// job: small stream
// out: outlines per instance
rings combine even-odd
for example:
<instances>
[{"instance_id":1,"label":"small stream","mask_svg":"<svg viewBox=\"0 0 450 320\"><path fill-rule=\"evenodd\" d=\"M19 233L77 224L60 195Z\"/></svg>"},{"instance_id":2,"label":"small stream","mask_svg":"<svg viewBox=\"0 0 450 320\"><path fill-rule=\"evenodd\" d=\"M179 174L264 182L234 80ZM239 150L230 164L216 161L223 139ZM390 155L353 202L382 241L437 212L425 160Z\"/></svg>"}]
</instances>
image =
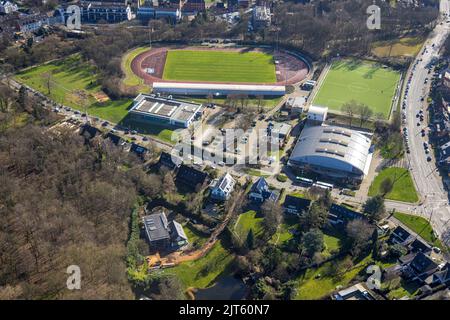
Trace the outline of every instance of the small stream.
<instances>
[{"instance_id":1,"label":"small stream","mask_svg":"<svg viewBox=\"0 0 450 320\"><path fill-rule=\"evenodd\" d=\"M231 275L225 275L225 276L218 278L217 282L213 286L203 289L199 289L195 295L195 300L240 300L244 299L247 291L246 285L239 279Z\"/></svg>"}]
</instances>

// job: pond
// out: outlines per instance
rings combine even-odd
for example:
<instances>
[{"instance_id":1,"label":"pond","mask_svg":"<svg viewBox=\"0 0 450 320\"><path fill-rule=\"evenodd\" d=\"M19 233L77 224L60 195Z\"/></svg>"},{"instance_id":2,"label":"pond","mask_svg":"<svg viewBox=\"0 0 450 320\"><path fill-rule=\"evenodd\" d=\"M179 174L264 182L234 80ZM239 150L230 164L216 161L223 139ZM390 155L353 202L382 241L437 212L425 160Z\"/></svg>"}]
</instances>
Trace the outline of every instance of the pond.
<instances>
[{"instance_id":1,"label":"pond","mask_svg":"<svg viewBox=\"0 0 450 320\"><path fill-rule=\"evenodd\" d=\"M195 300L240 300L244 299L247 289L246 285L239 279L231 275L227 275L219 278L213 286L203 289L199 289L195 295Z\"/></svg>"}]
</instances>

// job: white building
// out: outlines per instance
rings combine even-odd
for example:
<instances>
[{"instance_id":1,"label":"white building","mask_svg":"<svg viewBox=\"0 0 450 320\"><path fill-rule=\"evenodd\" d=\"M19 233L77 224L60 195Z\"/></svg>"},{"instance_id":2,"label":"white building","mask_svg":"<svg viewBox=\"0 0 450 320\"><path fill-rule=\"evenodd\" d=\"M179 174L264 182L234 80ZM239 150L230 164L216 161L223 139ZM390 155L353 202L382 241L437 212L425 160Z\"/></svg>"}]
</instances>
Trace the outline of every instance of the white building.
<instances>
[{"instance_id":1,"label":"white building","mask_svg":"<svg viewBox=\"0 0 450 320\"><path fill-rule=\"evenodd\" d=\"M263 29L269 27L271 23L271 15L270 10L268 7L264 6L255 6L252 12L252 22L253 28L254 30Z\"/></svg>"},{"instance_id":2,"label":"white building","mask_svg":"<svg viewBox=\"0 0 450 320\"><path fill-rule=\"evenodd\" d=\"M170 96L167 98L159 97L154 95L140 94L134 99L133 107L129 111L130 114L135 120L142 121L156 122L160 124L166 124L174 126L187 128L196 120L201 118L202 114L202 105L195 103L172 99Z\"/></svg>"},{"instance_id":3,"label":"white building","mask_svg":"<svg viewBox=\"0 0 450 320\"><path fill-rule=\"evenodd\" d=\"M256 85L234 84L195 83L162 82L161 82L153 82L153 92L158 93L200 96L205 96L209 95L218 96L226 96L232 94L243 94L251 96L283 96L285 93L285 86L275 85Z\"/></svg>"},{"instance_id":4,"label":"white building","mask_svg":"<svg viewBox=\"0 0 450 320\"><path fill-rule=\"evenodd\" d=\"M321 124L326 120L328 109L327 107L311 106L310 106L308 111L307 118L310 121L315 122L319 124Z\"/></svg>"},{"instance_id":5,"label":"white building","mask_svg":"<svg viewBox=\"0 0 450 320\"><path fill-rule=\"evenodd\" d=\"M324 177L344 182L360 183L364 177L368 172L372 157L371 138L357 131L336 126L307 126L303 130L290 156L288 164L293 167L298 169L312 171Z\"/></svg>"},{"instance_id":6,"label":"white building","mask_svg":"<svg viewBox=\"0 0 450 320\"><path fill-rule=\"evenodd\" d=\"M214 181L211 185L211 197L214 199L223 201L229 199L229 198L231 194L234 189L236 182L229 173L227 173L219 179Z\"/></svg>"},{"instance_id":7,"label":"white building","mask_svg":"<svg viewBox=\"0 0 450 320\"><path fill-rule=\"evenodd\" d=\"M289 97L285 104L285 107L290 110L292 116L293 115L299 115L304 112L303 111L305 107L306 103L307 100L305 96L301 96L297 97Z\"/></svg>"},{"instance_id":8,"label":"white building","mask_svg":"<svg viewBox=\"0 0 450 320\"><path fill-rule=\"evenodd\" d=\"M9 1L0 1L0 13L5 14L10 14L10 13L18 11L18 7L16 4Z\"/></svg>"}]
</instances>

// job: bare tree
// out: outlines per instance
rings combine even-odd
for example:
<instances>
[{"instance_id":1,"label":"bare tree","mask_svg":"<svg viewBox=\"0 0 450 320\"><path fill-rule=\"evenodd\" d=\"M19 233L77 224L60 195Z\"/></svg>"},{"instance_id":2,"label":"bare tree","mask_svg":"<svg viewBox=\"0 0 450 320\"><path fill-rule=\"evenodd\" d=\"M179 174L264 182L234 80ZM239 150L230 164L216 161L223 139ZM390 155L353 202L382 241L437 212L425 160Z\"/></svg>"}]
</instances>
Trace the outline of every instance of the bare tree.
<instances>
[{"instance_id":1,"label":"bare tree","mask_svg":"<svg viewBox=\"0 0 450 320\"><path fill-rule=\"evenodd\" d=\"M350 100L352 101L348 102L341 106L341 111L345 113L347 116L349 120L349 124L350 128L352 126L352 122L354 118L354 116L357 111L358 105L356 101L354 100Z\"/></svg>"},{"instance_id":2,"label":"bare tree","mask_svg":"<svg viewBox=\"0 0 450 320\"><path fill-rule=\"evenodd\" d=\"M360 127L362 127L364 123L370 119L372 117L373 113L372 109L370 109L367 105L363 104L358 104L356 108L356 113L358 114L360 121Z\"/></svg>"}]
</instances>

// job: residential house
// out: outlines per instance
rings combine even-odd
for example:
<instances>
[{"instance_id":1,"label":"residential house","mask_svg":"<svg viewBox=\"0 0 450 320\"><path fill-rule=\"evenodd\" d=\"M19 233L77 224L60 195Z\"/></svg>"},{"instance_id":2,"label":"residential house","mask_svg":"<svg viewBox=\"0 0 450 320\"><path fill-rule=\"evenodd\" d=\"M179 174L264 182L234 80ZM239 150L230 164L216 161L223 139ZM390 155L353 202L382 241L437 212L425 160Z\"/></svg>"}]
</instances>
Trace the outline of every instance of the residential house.
<instances>
[{"instance_id":1,"label":"residential house","mask_svg":"<svg viewBox=\"0 0 450 320\"><path fill-rule=\"evenodd\" d=\"M347 288L339 291L335 294L332 295L332 299L335 300L376 300L376 295L370 290L362 283L359 283Z\"/></svg>"},{"instance_id":2,"label":"residential house","mask_svg":"<svg viewBox=\"0 0 450 320\"><path fill-rule=\"evenodd\" d=\"M187 0L184 4L182 8L183 13L192 13L203 12L207 9L206 8L205 0Z\"/></svg>"},{"instance_id":3,"label":"residential house","mask_svg":"<svg viewBox=\"0 0 450 320\"><path fill-rule=\"evenodd\" d=\"M80 135L85 136L83 137L87 140L90 140L97 136L101 134L101 131L95 127L92 126L86 123L80 127Z\"/></svg>"},{"instance_id":4,"label":"residential house","mask_svg":"<svg viewBox=\"0 0 450 320\"><path fill-rule=\"evenodd\" d=\"M169 169L170 170L174 170L179 167L181 163L181 159L176 158L175 156L171 154L166 152L162 152L160 156L159 163L160 166L163 166Z\"/></svg>"},{"instance_id":5,"label":"residential house","mask_svg":"<svg viewBox=\"0 0 450 320\"><path fill-rule=\"evenodd\" d=\"M294 214L294 215L298 215L302 214L303 211L307 211L311 203L311 200L294 196L288 195L287 195L283 204L283 206L285 213Z\"/></svg>"},{"instance_id":6,"label":"residential house","mask_svg":"<svg viewBox=\"0 0 450 320\"><path fill-rule=\"evenodd\" d=\"M248 196L251 201L255 203L262 203L266 200L276 201L277 199L277 194L270 190L269 185L263 176L257 179L257 180L252 186L249 192Z\"/></svg>"},{"instance_id":7,"label":"residential house","mask_svg":"<svg viewBox=\"0 0 450 320\"><path fill-rule=\"evenodd\" d=\"M270 26L271 22L271 17L270 8L269 8L265 6L256 6L253 8L252 15L252 25L254 30L259 30L264 29Z\"/></svg>"},{"instance_id":8,"label":"residential house","mask_svg":"<svg viewBox=\"0 0 450 320\"><path fill-rule=\"evenodd\" d=\"M106 135L106 138L110 140L113 144L119 147L123 147L127 145L126 141L119 136L110 132Z\"/></svg>"},{"instance_id":9,"label":"residential house","mask_svg":"<svg viewBox=\"0 0 450 320\"><path fill-rule=\"evenodd\" d=\"M402 275L407 279L411 281L418 281L422 283L430 276L435 273L438 269L438 265L428 256L421 252L409 254L399 259L402 264Z\"/></svg>"},{"instance_id":10,"label":"residential house","mask_svg":"<svg viewBox=\"0 0 450 320\"><path fill-rule=\"evenodd\" d=\"M156 213L148 215L143 217L143 221L146 235L151 247L157 249L180 248L188 244L188 239L182 227L178 222L174 221L168 222L165 212L161 211Z\"/></svg>"},{"instance_id":11,"label":"residential house","mask_svg":"<svg viewBox=\"0 0 450 320\"><path fill-rule=\"evenodd\" d=\"M132 143L131 145L130 152L134 153L135 154L140 158L143 160L145 160L146 156L148 153L148 149L139 145L135 143Z\"/></svg>"},{"instance_id":12,"label":"residential house","mask_svg":"<svg viewBox=\"0 0 450 320\"><path fill-rule=\"evenodd\" d=\"M8 1L0 1L0 14L9 14L18 11L18 7L15 3Z\"/></svg>"},{"instance_id":13,"label":"residential house","mask_svg":"<svg viewBox=\"0 0 450 320\"><path fill-rule=\"evenodd\" d=\"M390 237L389 242L393 244L399 244L406 245L413 241L413 236L406 230L402 227L401 226L397 226L393 231Z\"/></svg>"},{"instance_id":14,"label":"residential house","mask_svg":"<svg viewBox=\"0 0 450 320\"><path fill-rule=\"evenodd\" d=\"M409 250L412 252L416 253L421 252L427 254L431 252L432 251L432 247L425 242L417 238L409 245Z\"/></svg>"},{"instance_id":15,"label":"residential house","mask_svg":"<svg viewBox=\"0 0 450 320\"><path fill-rule=\"evenodd\" d=\"M223 201L228 200L230 197L232 192L233 192L236 182L232 176L228 173L227 173L219 179L218 180L214 180L211 186L211 198L216 200Z\"/></svg>"},{"instance_id":16,"label":"residential house","mask_svg":"<svg viewBox=\"0 0 450 320\"><path fill-rule=\"evenodd\" d=\"M340 225L348 223L350 221L357 219L365 219L364 215L356 211L350 209L344 206L339 205L333 203L330 208L329 211L328 216L328 220L331 224L336 225Z\"/></svg>"},{"instance_id":17,"label":"residential house","mask_svg":"<svg viewBox=\"0 0 450 320\"><path fill-rule=\"evenodd\" d=\"M183 164L179 167L178 172L176 177L176 181L181 183L189 187L194 191L195 191L197 187L202 185L205 183L208 176L206 172L203 172L192 167Z\"/></svg>"},{"instance_id":18,"label":"residential house","mask_svg":"<svg viewBox=\"0 0 450 320\"><path fill-rule=\"evenodd\" d=\"M447 262L441 269L430 276L426 279L425 278L425 283L430 286L433 287L440 285L444 285L448 287L450 286L450 263Z\"/></svg>"}]
</instances>

